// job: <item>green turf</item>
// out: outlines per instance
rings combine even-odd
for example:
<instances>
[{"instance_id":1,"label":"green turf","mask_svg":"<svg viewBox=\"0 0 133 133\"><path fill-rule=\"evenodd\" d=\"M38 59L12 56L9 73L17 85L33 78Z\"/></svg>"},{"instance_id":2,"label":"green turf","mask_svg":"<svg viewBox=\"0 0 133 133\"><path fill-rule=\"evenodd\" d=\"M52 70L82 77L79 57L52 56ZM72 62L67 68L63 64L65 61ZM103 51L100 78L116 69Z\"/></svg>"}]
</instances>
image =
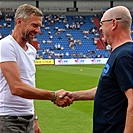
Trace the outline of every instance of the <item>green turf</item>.
<instances>
[{"instance_id":1,"label":"green turf","mask_svg":"<svg viewBox=\"0 0 133 133\"><path fill-rule=\"evenodd\" d=\"M70 107L62 108L57 107L50 101L46 101L36 100L35 102L35 106L37 114L39 118L39 124L43 133L92 133L92 127L93 101L77 101L73 103ZM71 91L80 90L85 90L97 86L98 80L103 67L103 65L74 65L72 66L37 66L36 69L37 69L36 76L36 86L39 88L50 90L56 90L63 89Z\"/></svg>"}]
</instances>

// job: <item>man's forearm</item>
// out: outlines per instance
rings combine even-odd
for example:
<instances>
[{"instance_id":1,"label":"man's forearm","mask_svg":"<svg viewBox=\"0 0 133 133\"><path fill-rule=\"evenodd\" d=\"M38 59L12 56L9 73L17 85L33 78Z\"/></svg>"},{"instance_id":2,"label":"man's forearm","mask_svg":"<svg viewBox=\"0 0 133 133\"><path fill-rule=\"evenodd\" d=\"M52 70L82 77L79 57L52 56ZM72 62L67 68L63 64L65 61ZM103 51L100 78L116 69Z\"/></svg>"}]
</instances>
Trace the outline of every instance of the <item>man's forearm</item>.
<instances>
[{"instance_id":1,"label":"man's forearm","mask_svg":"<svg viewBox=\"0 0 133 133\"><path fill-rule=\"evenodd\" d=\"M94 100L95 95L96 91L97 88L93 88L89 90L85 90L72 92L73 94L72 93L74 100L74 101L81 100Z\"/></svg>"},{"instance_id":2,"label":"man's forearm","mask_svg":"<svg viewBox=\"0 0 133 133\"><path fill-rule=\"evenodd\" d=\"M17 84L14 89L12 89L11 93L14 95L16 95L24 98L31 99L47 100L53 100L54 96L54 92L52 91L42 89L36 88L35 88L24 83L20 83L22 84Z\"/></svg>"},{"instance_id":3,"label":"man's forearm","mask_svg":"<svg viewBox=\"0 0 133 133\"><path fill-rule=\"evenodd\" d=\"M125 126L124 133L133 133L133 110L127 109L126 121Z\"/></svg>"},{"instance_id":4,"label":"man's forearm","mask_svg":"<svg viewBox=\"0 0 133 133\"><path fill-rule=\"evenodd\" d=\"M126 89L125 93L128 100L128 104L126 116L125 126L124 133L133 133L133 88L131 88L127 90Z\"/></svg>"}]
</instances>

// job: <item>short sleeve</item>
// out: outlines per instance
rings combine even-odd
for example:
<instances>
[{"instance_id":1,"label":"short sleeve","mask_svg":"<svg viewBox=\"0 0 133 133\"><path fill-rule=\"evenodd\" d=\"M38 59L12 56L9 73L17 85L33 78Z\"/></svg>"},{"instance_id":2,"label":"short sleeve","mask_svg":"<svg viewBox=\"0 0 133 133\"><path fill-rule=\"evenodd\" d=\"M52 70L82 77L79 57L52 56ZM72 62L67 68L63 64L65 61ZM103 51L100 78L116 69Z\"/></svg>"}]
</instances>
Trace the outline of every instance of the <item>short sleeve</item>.
<instances>
[{"instance_id":1,"label":"short sleeve","mask_svg":"<svg viewBox=\"0 0 133 133\"><path fill-rule=\"evenodd\" d=\"M16 62L16 58L15 49L13 45L14 44L9 43L8 39L6 42L5 39L1 41L0 42L0 62L13 61L14 61Z\"/></svg>"},{"instance_id":2,"label":"short sleeve","mask_svg":"<svg viewBox=\"0 0 133 133\"><path fill-rule=\"evenodd\" d=\"M115 67L115 70L116 78L121 89L123 91L128 89L133 88L133 61L132 57L124 56L120 58L119 58Z\"/></svg>"}]
</instances>

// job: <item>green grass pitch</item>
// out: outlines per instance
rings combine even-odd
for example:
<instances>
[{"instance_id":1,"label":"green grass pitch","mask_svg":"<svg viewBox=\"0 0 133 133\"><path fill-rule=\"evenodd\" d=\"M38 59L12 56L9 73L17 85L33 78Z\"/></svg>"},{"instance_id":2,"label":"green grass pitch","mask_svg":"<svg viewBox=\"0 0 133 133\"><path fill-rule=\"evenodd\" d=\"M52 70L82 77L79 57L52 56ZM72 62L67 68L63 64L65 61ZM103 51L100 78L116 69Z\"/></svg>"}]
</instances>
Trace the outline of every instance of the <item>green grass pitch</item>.
<instances>
[{"instance_id":1,"label":"green grass pitch","mask_svg":"<svg viewBox=\"0 0 133 133\"><path fill-rule=\"evenodd\" d=\"M39 120L39 124L41 128L42 133L92 133L92 127L93 121L92 123L93 111L93 101L77 101L73 103L70 107L62 108L56 107L51 101L35 100L35 107ZM99 78L100 75L103 67L103 65L74 65L70 66L36 66L36 71L37 69L36 76L36 86L39 88L50 90L55 90L64 89L69 91L86 90L91 88L97 86Z\"/></svg>"}]
</instances>

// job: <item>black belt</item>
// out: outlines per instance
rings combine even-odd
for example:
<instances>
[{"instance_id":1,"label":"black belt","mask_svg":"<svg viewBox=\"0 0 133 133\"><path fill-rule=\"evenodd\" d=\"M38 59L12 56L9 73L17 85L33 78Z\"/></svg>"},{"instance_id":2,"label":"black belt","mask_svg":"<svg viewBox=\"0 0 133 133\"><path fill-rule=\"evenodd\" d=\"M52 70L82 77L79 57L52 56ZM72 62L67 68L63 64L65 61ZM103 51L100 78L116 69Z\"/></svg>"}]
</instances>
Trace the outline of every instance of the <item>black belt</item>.
<instances>
[{"instance_id":1,"label":"black belt","mask_svg":"<svg viewBox=\"0 0 133 133\"><path fill-rule=\"evenodd\" d=\"M18 116L23 118L25 119L29 119L28 120L33 118L33 115L29 115L31 116Z\"/></svg>"},{"instance_id":2,"label":"black belt","mask_svg":"<svg viewBox=\"0 0 133 133\"><path fill-rule=\"evenodd\" d=\"M29 120L33 118L33 115L28 115L30 116L10 116L10 118L14 119L21 118Z\"/></svg>"}]
</instances>

